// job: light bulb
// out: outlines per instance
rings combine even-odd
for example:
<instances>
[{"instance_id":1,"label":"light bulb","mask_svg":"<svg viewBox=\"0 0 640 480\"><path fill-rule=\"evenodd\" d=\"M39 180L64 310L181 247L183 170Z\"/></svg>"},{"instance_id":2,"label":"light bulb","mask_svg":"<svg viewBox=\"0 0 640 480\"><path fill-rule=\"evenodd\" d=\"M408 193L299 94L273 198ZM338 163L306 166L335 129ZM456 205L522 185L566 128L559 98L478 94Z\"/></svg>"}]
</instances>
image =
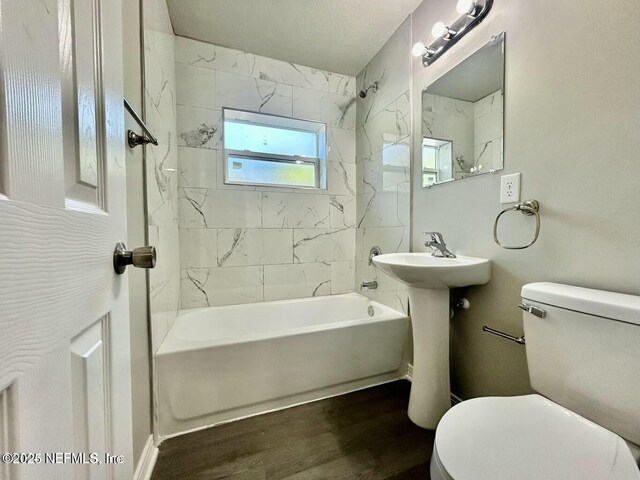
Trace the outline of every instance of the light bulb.
<instances>
[{"instance_id":1,"label":"light bulb","mask_svg":"<svg viewBox=\"0 0 640 480\"><path fill-rule=\"evenodd\" d=\"M459 0L456 5L456 9L459 14L467 14L471 13L472 9L474 9L475 5L476 2L472 0Z\"/></svg>"},{"instance_id":2,"label":"light bulb","mask_svg":"<svg viewBox=\"0 0 640 480\"><path fill-rule=\"evenodd\" d=\"M438 38L443 37L446 33L447 35L448 30L447 26L442 22L438 22L434 24L432 28L431 33L434 38Z\"/></svg>"},{"instance_id":3,"label":"light bulb","mask_svg":"<svg viewBox=\"0 0 640 480\"><path fill-rule=\"evenodd\" d=\"M418 42L413 46L412 50L412 54L414 57L418 57L422 56L426 53L426 49L425 45L421 42Z\"/></svg>"}]
</instances>

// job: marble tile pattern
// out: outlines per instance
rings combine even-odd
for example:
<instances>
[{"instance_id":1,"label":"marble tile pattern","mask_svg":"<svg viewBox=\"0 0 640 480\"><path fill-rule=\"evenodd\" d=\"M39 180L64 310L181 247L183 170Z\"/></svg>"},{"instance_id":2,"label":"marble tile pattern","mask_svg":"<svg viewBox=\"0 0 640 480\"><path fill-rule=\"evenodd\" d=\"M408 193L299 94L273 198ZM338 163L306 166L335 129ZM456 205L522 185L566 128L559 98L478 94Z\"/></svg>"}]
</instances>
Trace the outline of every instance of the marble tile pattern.
<instances>
[{"instance_id":1,"label":"marble tile pattern","mask_svg":"<svg viewBox=\"0 0 640 480\"><path fill-rule=\"evenodd\" d=\"M408 92L405 92L362 125L356 129L356 266L356 286L368 281L377 280L378 289L361 291L365 295L400 311L407 311L407 294L406 287L368 264L368 253L372 246L379 246L384 253L409 251L410 211L410 149L408 120L409 116Z\"/></svg>"},{"instance_id":2,"label":"marble tile pattern","mask_svg":"<svg viewBox=\"0 0 640 480\"><path fill-rule=\"evenodd\" d=\"M474 160L474 102L465 101L431 94L423 93L422 98L422 118L423 136L438 139L446 139L453 142L453 178L460 179L470 175L477 165Z\"/></svg>"},{"instance_id":3,"label":"marble tile pattern","mask_svg":"<svg viewBox=\"0 0 640 480\"><path fill-rule=\"evenodd\" d=\"M422 129L425 136L441 139L445 138L453 142L453 178L458 179L503 168L502 144L503 132L503 105L501 91L497 91L475 102L470 102L426 93L422 94Z\"/></svg>"},{"instance_id":4,"label":"marble tile pattern","mask_svg":"<svg viewBox=\"0 0 640 480\"><path fill-rule=\"evenodd\" d=\"M147 146L145 156L149 243L157 248L157 267L149 271L150 307L152 347L154 354L175 320L180 309L180 247L178 185L180 181L178 171L178 145L176 117L176 99L180 94L176 87L175 48L173 31L166 4L163 0L150 0L144 2L145 91L146 121L150 129L158 139L159 146ZM206 81L201 78L196 84Z\"/></svg>"},{"instance_id":5,"label":"marble tile pattern","mask_svg":"<svg viewBox=\"0 0 640 480\"><path fill-rule=\"evenodd\" d=\"M356 275L357 174L356 151L356 78L281 61L175 36L175 70L178 83L176 101L177 135L177 220L180 230L180 276L182 309L345 293L354 290ZM326 189L305 189L224 185L222 109L226 107L324 122L327 126Z\"/></svg>"},{"instance_id":6,"label":"marble tile pattern","mask_svg":"<svg viewBox=\"0 0 640 480\"><path fill-rule=\"evenodd\" d=\"M358 127L368 122L370 118L374 116L396 100L408 90L410 85L411 53L411 19L407 18L394 34L357 77L356 82L357 92L377 81L379 86L377 93L370 91L365 99L358 99L357 118L356 123Z\"/></svg>"},{"instance_id":7,"label":"marble tile pattern","mask_svg":"<svg viewBox=\"0 0 640 480\"><path fill-rule=\"evenodd\" d=\"M501 91L497 91L474 103L474 163L483 165L486 172L487 168L495 170L502 169L504 165L503 160L503 100Z\"/></svg>"},{"instance_id":8,"label":"marble tile pattern","mask_svg":"<svg viewBox=\"0 0 640 480\"><path fill-rule=\"evenodd\" d=\"M410 95L410 23L406 21L358 76L356 83L359 90L378 80L380 86L378 92L370 91L365 99L358 99L356 126L356 219L355 278L357 288L362 282L378 281L378 288L374 290L361 290L364 295L400 311L407 312L408 298L406 287L367 263L370 248L377 245L386 253L409 251L410 217Z\"/></svg>"}]
</instances>

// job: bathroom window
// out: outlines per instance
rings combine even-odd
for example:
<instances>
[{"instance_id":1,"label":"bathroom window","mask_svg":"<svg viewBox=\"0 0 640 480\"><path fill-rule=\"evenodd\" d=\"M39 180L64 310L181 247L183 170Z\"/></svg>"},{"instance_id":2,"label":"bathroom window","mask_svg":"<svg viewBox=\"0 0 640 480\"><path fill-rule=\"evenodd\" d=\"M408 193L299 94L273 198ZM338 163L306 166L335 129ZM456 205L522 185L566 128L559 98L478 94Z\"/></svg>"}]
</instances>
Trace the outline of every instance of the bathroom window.
<instances>
[{"instance_id":1,"label":"bathroom window","mask_svg":"<svg viewBox=\"0 0 640 480\"><path fill-rule=\"evenodd\" d=\"M451 170L452 166L453 145L451 141L442 140L424 137L422 147L422 186L426 187L447 181L452 180Z\"/></svg>"},{"instance_id":2,"label":"bathroom window","mask_svg":"<svg viewBox=\"0 0 640 480\"><path fill-rule=\"evenodd\" d=\"M225 184L255 185L303 188L326 188L326 181L324 177L326 154L326 124L259 113L224 108L223 112L224 164Z\"/></svg>"}]
</instances>

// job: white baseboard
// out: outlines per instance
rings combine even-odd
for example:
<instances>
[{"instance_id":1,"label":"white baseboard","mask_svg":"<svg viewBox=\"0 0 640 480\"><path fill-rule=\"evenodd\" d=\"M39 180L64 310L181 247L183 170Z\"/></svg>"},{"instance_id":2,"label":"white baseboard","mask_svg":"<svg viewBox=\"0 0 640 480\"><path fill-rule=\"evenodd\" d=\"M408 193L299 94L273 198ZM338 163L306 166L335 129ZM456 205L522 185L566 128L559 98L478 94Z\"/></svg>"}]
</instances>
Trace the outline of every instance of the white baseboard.
<instances>
[{"instance_id":1,"label":"white baseboard","mask_svg":"<svg viewBox=\"0 0 640 480\"><path fill-rule=\"evenodd\" d=\"M133 480L150 480L158 455L158 448L155 446L152 435L150 435L141 454L133 476Z\"/></svg>"}]
</instances>

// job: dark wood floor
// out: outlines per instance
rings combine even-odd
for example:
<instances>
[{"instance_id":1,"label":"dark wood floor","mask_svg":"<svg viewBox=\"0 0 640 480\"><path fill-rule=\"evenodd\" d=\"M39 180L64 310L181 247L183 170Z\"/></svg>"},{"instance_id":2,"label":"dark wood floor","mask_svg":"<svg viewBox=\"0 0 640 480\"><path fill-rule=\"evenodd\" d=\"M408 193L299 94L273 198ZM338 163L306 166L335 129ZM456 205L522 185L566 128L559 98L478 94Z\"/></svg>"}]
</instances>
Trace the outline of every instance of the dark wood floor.
<instances>
[{"instance_id":1,"label":"dark wood floor","mask_svg":"<svg viewBox=\"0 0 640 480\"><path fill-rule=\"evenodd\" d=\"M433 445L434 432L421 429L409 420L406 413L410 384L404 380L345 395L235 422L177 437L162 443L152 480L176 479L285 480L310 480L321 479L334 480L429 479L429 462Z\"/></svg>"}]
</instances>

